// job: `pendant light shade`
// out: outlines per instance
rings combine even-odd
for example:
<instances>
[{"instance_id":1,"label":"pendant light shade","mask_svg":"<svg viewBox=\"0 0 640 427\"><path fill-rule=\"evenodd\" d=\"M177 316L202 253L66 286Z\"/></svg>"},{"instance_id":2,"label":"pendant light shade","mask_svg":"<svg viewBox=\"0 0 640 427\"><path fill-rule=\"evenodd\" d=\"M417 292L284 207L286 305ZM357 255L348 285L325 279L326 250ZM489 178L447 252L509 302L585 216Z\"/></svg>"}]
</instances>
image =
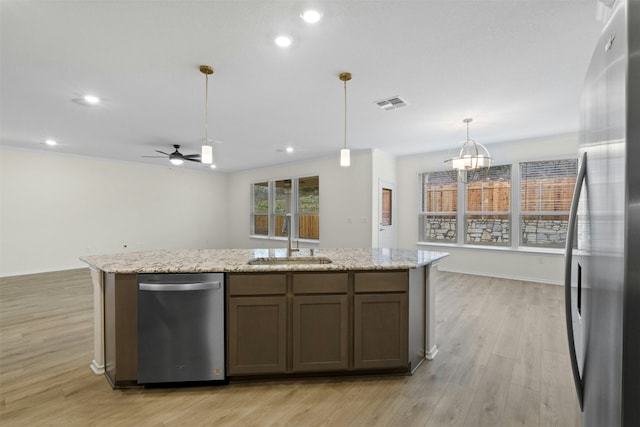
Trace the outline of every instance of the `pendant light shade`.
<instances>
[{"instance_id":1,"label":"pendant light shade","mask_svg":"<svg viewBox=\"0 0 640 427\"><path fill-rule=\"evenodd\" d=\"M347 147L347 91L346 84L352 77L351 73L345 72L339 74L339 78L344 84L344 148L340 152L340 166L345 167L350 167L350 151Z\"/></svg>"},{"instance_id":2,"label":"pendant light shade","mask_svg":"<svg viewBox=\"0 0 640 427\"><path fill-rule=\"evenodd\" d=\"M202 146L201 155L201 162L205 164L212 164L213 162L213 147L210 145L206 144Z\"/></svg>"},{"instance_id":3,"label":"pendant light shade","mask_svg":"<svg viewBox=\"0 0 640 427\"><path fill-rule=\"evenodd\" d=\"M340 150L340 166L345 167L351 166L350 165L350 150L346 148Z\"/></svg>"},{"instance_id":4,"label":"pendant light shade","mask_svg":"<svg viewBox=\"0 0 640 427\"><path fill-rule=\"evenodd\" d=\"M199 69L205 76L205 136L204 143L201 150L201 162L209 165L213 163L213 148L209 141L208 134L208 76L214 72L213 67L206 65L201 65Z\"/></svg>"}]
</instances>

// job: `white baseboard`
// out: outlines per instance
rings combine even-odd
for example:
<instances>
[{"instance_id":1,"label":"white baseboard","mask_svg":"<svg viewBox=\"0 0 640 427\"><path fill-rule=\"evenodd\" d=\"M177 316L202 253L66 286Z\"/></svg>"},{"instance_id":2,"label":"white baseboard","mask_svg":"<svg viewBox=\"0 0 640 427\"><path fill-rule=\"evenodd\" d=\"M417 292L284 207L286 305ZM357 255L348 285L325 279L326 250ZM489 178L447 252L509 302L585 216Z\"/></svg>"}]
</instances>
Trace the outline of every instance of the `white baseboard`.
<instances>
[{"instance_id":1,"label":"white baseboard","mask_svg":"<svg viewBox=\"0 0 640 427\"><path fill-rule=\"evenodd\" d=\"M536 277L523 276L509 275L490 273L486 272L472 271L453 268L443 268L442 264L438 266L438 270L440 271L456 273L475 275L487 277L491 277L530 282L558 285L562 286L564 283L561 281L544 280L540 278Z\"/></svg>"},{"instance_id":2,"label":"white baseboard","mask_svg":"<svg viewBox=\"0 0 640 427\"><path fill-rule=\"evenodd\" d=\"M105 373L104 365L99 365L94 359L90 365L90 368L96 376L97 375L101 375Z\"/></svg>"},{"instance_id":3,"label":"white baseboard","mask_svg":"<svg viewBox=\"0 0 640 427\"><path fill-rule=\"evenodd\" d=\"M17 276L22 276L27 275L48 273L55 272L77 270L79 270L88 268L88 265L84 265L80 264L81 265L76 265L65 268L58 268L48 269L40 270L42 269L25 271L11 272L0 272L0 278L5 278Z\"/></svg>"},{"instance_id":4,"label":"white baseboard","mask_svg":"<svg viewBox=\"0 0 640 427\"><path fill-rule=\"evenodd\" d=\"M433 348L425 353L425 358L428 360L434 360L437 355L439 351L437 347L438 346L433 346Z\"/></svg>"}]
</instances>

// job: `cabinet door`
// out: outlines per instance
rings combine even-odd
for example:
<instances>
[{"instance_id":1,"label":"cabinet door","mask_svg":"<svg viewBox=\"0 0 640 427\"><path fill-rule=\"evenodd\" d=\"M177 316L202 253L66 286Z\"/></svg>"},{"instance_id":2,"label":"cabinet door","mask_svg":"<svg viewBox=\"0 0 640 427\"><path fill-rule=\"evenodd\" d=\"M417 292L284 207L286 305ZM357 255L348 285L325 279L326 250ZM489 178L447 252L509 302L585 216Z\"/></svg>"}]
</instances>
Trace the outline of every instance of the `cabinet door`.
<instances>
[{"instance_id":1,"label":"cabinet door","mask_svg":"<svg viewBox=\"0 0 640 427\"><path fill-rule=\"evenodd\" d=\"M348 368L348 295L310 295L308 296L294 296L293 301L293 370L298 372L305 371L334 371Z\"/></svg>"},{"instance_id":2,"label":"cabinet door","mask_svg":"<svg viewBox=\"0 0 640 427\"><path fill-rule=\"evenodd\" d=\"M272 297L259 297L229 298L228 315L228 375L245 374L274 373L286 372L286 296L274 296Z\"/></svg>"},{"instance_id":3,"label":"cabinet door","mask_svg":"<svg viewBox=\"0 0 640 427\"><path fill-rule=\"evenodd\" d=\"M408 338L407 297L406 293L391 293L387 294L362 294L354 296L354 368L361 369L404 367L408 366L408 355L407 344Z\"/></svg>"}]
</instances>

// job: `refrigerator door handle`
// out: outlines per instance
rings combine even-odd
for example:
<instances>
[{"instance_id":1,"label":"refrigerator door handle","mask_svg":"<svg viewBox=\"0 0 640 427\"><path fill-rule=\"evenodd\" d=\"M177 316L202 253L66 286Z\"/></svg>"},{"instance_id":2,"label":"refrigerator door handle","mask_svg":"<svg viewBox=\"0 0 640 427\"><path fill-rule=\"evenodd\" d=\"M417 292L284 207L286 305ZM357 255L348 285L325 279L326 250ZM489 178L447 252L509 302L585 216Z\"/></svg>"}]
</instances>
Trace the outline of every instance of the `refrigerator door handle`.
<instances>
[{"instance_id":1,"label":"refrigerator door handle","mask_svg":"<svg viewBox=\"0 0 640 427\"><path fill-rule=\"evenodd\" d=\"M586 174L586 160L587 154L585 151L582 156L580 167L575 185L570 211L565 253L565 278L564 282L565 288L565 310L567 334L569 347L572 371L580 408L583 409L583 383L580 374L577 359L574 338L571 301L571 281L573 245L575 238L578 205L583 184Z\"/></svg>"}]
</instances>

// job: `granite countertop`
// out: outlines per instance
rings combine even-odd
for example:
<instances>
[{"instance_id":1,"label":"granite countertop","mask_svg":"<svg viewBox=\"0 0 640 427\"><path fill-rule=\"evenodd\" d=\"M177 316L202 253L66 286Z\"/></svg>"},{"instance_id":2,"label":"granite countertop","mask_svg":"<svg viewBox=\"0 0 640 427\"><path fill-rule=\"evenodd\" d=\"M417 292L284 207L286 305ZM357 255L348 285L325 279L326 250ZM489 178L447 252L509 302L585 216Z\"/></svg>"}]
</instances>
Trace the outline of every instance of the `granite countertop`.
<instances>
[{"instance_id":1,"label":"granite countertop","mask_svg":"<svg viewBox=\"0 0 640 427\"><path fill-rule=\"evenodd\" d=\"M312 261L328 257L333 262L324 264L309 263L266 265L249 265L248 261L255 259L271 259L288 260L286 247L281 249L202 249L180 250L160 250L80 257L80 260L92 267L108 273L175 273L198 272L258 272L281 271L322 271L411 269L430 264L447 256L449 253L416 250L381 248L349 249L314 249L302 249L298 252L294 252L289 259L294 260L304 258Z\"/></svg>"}]
</instances>

